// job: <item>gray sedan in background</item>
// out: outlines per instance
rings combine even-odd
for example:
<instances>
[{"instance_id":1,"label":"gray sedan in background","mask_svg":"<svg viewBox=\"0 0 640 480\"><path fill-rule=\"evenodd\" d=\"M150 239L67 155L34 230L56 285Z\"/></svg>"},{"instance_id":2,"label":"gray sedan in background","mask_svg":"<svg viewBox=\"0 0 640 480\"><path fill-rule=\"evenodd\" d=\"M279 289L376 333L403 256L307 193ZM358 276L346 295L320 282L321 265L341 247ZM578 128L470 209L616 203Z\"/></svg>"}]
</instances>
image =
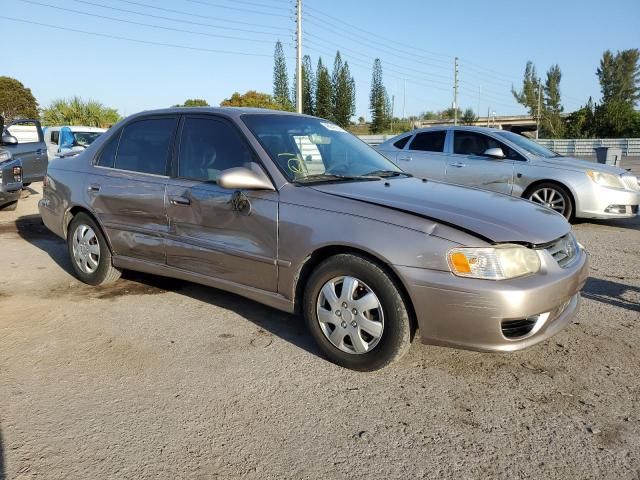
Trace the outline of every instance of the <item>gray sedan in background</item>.
<instances>
[{"instance_id":1,"label":"gray sedan in background","mask_svg":"<svg viewBox=\"0 0 640 480\"><path fill-rule=\"evenodd\" d=\"M544 207L504 195L411 177L386 158L335 124L314 117L255 109L198 109L178 108L132 115L110 129L77 157L51 160L39 207L45 226L66 240L73 271L85 283L97 285L115 281L123 268L193 281L232 292L285 311L301 313L321 350L335 363L358 370L376 370L402 356L418 328L423 342L489 351L510 351L525 348L552 336L568 324L578 308L581 289L588 275L588 256L575 239L565 218Z\"/></svg>"},{"instance_id":2,"label":"gray sedan in background","mask_svg":"<svg viewBox=\"0 0 640 480\"><path fill-rule=\"evenodd\" d=\"M635 176L620 168L559 155L523 136L507 131L482 127L433 127L408 132L388 140L377 147L379 151L406 171L420 177L484 189L527 199L544 205L569 218L623 218L637 215L640 202L640 187Z\"/></svg>"}]
</instances>

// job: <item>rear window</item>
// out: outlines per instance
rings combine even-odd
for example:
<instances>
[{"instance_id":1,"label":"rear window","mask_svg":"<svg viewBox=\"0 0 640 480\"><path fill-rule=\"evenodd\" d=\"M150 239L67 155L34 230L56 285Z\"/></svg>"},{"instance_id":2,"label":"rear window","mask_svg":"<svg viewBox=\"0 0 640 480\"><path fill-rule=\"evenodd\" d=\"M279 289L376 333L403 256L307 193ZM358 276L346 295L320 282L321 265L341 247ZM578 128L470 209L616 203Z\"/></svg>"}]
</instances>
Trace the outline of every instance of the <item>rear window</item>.
<instances>
[{"instance_id":1,"label":"rear window","mask_svg":"<svg viewBox=\"0 0 640 480\"><path fill-rule=\"evenodd\" d=\"M417 133L410 145L410 150L437 152L444 152L444 147L446 135L446 131L443 130L439 131Z\"/></svg>"},{"instance_id":2,"label":"rear window","mask_svg":"<svg viewBox=\"0 0 640 480\"><path fill-rule=\"evenodd\" d=\"M393 145L397 148L399 149L403 149L412 136L410 135L408 135L395 142Z\"/></svg>"}]
</instances>

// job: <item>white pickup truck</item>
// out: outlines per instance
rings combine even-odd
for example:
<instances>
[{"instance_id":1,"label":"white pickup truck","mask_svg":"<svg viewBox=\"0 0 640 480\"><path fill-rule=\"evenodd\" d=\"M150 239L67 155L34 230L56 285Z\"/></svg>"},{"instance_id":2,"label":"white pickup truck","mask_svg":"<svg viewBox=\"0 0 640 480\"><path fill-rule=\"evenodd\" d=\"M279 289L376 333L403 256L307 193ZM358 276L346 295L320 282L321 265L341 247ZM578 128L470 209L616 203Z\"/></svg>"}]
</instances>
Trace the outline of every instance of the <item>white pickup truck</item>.
<instances>
[{"instance_id":1,"label":"white pickup truck","mask_svg":"<svg viewBox=\"0 0 640 480\"><path fill-rule=\"evenodd\" d=\"M107 130L102 128L83 126L53 126L44 128L44 138L47 148L49 158L52 158L71 155L82 152L87 147L99 136Z\"/></svg>"}]
</instances>

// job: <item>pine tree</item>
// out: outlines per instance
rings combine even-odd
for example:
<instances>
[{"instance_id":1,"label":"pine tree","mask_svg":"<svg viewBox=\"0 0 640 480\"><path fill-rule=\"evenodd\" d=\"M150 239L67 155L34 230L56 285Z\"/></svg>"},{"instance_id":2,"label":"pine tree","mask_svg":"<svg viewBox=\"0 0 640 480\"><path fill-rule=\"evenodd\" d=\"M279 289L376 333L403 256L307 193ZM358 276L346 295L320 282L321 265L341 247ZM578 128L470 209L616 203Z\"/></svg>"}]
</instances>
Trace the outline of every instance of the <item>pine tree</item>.
<instances>
[{"instance_id":1,"label":"pine tree","mask_svg":"<svg viewBox=\"0 0 640 480\"><path fill-rule=\"evenodd\" d=\"M293 105L290 98L288 77L286 63L281 41L277 41L275 48L274 57L273 90L273 96L276 102L285 110L293 110Z\"/></svg>"},{"instance_id":2,"label":"pine tree","mask_svg":"<svg viewBox=\"0 0 640 480\"><path fill-rule=\"evenodd\" d=\"M310 115L314 115L315 109L315 78L313 72L310 56L306 55L303 57L302 70L302 97L303 113Z\"/></svg>"},{"instance_id":3,"label":"pine tree","mask_svg":"<svg viewBox=\"0 0 640 480\"><path fill-rule=\"evenodd\" d=\"M354 83L347 63L343 63L339 52L337 52L334 63L334 69L332 75L332 80L333 94L332 98L334 118L335 122L342 127L345 128L350 124L350 120L354 110L354 101L353 97L354 91Z\"/></svg>"},{"instance_id":4,"label":"pine tree","mask_svg":"<svg viewBox=\"0 0 640 480\"><path fill-rule=\"evenodd\" d=\"M545 84L543 88L544 96L544 102L542 116L542 128L545 137L556 138L561 138L564 136L565 124L561 115L564 110L561 102L560 85L562 74L559 66L555 64L547 71Z\"/></svg>"},{"instance_id":5,"label":"pine tree","mask_svg":"<svg viewBox=\"0 0 640 480\"><path fill-rule=\"evenodd\" d=\"M370 129L371 133L379 133L388 128L391 108L388 95L382 79L382 68L380 59L376 58L373 65L373 69L370 96L370 104L371 120Z\"/></svg>"},{"instance_id":6,"label":"pine tree","mask_svg":"<svg viewBox=\"0 0 640 480\"><path fill-rule=\"evenodd\" d=\"M331 78L327 69L322 62L322 58L319 58L316 74L316 86L315 109L315 115L324 119L333 120L333 111L332 98L333 96Z\"/></svg>"},{"instance_id":7,"label":"pine tree","mask_svg":"<svg viewBox=\"0 0 640 480\"><path fill-rule=\"evenodd\" d=\"M517 102L528 108L530 116L536 116L538 113L538 93L540 86L539 80L537 74L536 69L532 62L528 61L525 68L522 90L518 92L512 87L512 93Z\"/></svg>"},{"instance_id":8,"label":"pine tree","mask_svg":"<svg viewBox=\"0 0 640 480\"><path fill-rule=\"evenodd\" d=\"M638 130L637 113L633 110L640 97L640 68L638 64L640 56L640 49L630 49L614 54L608 50L604 53L596 73L600 82L602 94L602 104L596 107L596 116L597 120L596 131L597 136L606 137L623 137L636 135Z\"/></svg>"}]
</instances>

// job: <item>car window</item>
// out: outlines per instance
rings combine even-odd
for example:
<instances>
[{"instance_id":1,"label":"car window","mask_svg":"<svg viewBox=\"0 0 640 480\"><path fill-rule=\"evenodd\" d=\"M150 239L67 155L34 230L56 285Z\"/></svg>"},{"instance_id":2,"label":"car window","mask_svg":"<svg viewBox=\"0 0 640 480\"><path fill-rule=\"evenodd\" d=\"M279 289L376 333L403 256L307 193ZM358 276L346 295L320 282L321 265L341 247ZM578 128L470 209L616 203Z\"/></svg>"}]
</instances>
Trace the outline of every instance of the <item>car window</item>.
<instances>
[{"instance_id":1,"label":"car window","mask_svg":"<svg viewBox=\"0 0 640 480\"><path fill-rule=\"evenodd\" d=\"M491 137L480 133L469 131L454 131L454 153L457 154L482 156L487 149L494 148L501 148L507 159L523 160L523 157L514 150L503 143Z\"/></svg>"},{"instance_id":2,"label":"car window","mask_svg":"<svg viewBox=\"0 0 640 480\"><path fill-rule=\"evenodd\" d=\"M115 164L115 158L119 140L120 138L121 132L118 133L112 136L112 137L103 148L96 164L100 166L106 167L113 168Z\"/></svg>"},{"instance_id":3,"label":"car window","mask_svg":"<svg viewBox=\"0 0 640 480\"><path fill-rule=\"evenodd\" d=\"M59 141L59 131L55 130L57 131L51 131L51 143L57 145Z\"/></svg>"},{"instance_id":4,"label":"car window","mask_svg":"<svg viewBox=\"0 0 640 480\"><path fill-rule=\"evenodd\" d=\"M115 168L126 170L159 175L165 175L171 140L178 118L157 118L137 121L124 126L117 152L115 163Z\"/></svg>"},{"instance_id":5,"label":"car window","mask_svg":"<svg viewBox=\"0 0 640 480\"><path fill-rule=\"evenodd\" d=\"M423 132L416 134L409 148L411 150L423 151L440 152L444 152L444 147L446 135L446 131L440 130L441 131L427 132Z\"/></svg>"},{"instance_id":6,"label":"car window","mask_svg":"<svg viewBox=\"0 0 640 480\"><path fill-rule=\"evenodd\" d=\"M20 144L33 143L38 143L44 140L41 136L41 131L36 123L31 121L20 121L6 127L7 133L15 137Z\"/></svg>"},{"instance_id":7,"label":"car window","mask_svg":"<svg viewBox=\"0 0 640 480\"><path fill-rule=\"evenodd\" d=\"M407 143L411 138L412 135L408 135L400 139L393 144L396 148L401 149L403 149Z\"/></svg>"},{"instance_id":8,"label":"car window","mask_svg":"<svg viewBox=\"0 0 640 480\"><path fill-rule=\"evenodd\" d=\"M192 117L185 120L181 135L178 165L178 176L203 181L216 181L220 173L225 170L236 167L245 167L250 168L254 155L236 129L223 121L211 118L202 118Z\"/></svg>"}]
</instances>

